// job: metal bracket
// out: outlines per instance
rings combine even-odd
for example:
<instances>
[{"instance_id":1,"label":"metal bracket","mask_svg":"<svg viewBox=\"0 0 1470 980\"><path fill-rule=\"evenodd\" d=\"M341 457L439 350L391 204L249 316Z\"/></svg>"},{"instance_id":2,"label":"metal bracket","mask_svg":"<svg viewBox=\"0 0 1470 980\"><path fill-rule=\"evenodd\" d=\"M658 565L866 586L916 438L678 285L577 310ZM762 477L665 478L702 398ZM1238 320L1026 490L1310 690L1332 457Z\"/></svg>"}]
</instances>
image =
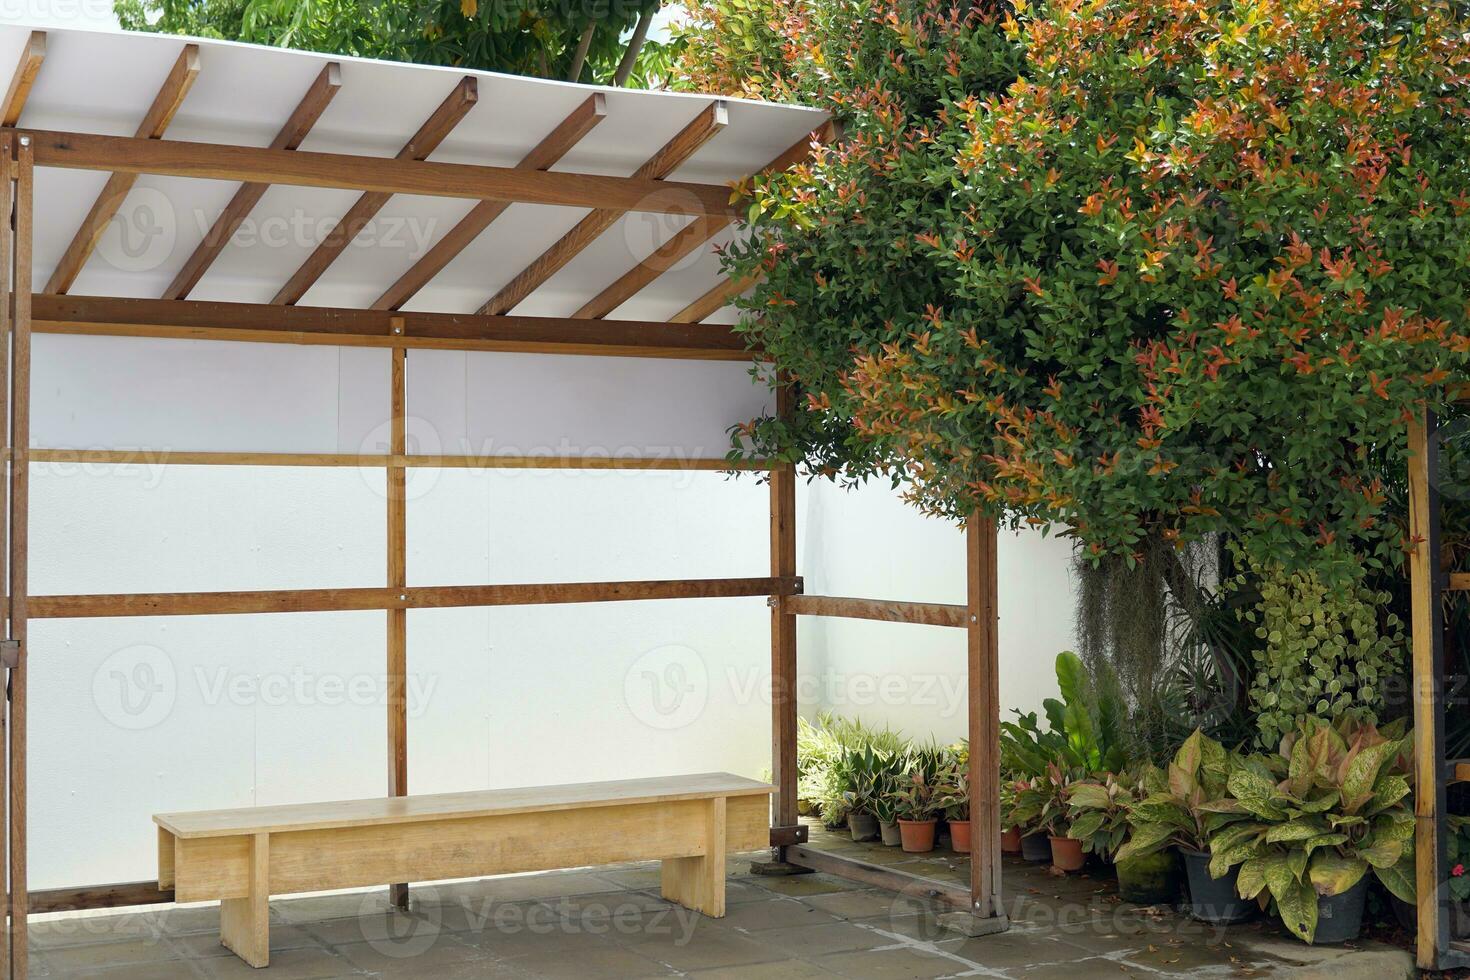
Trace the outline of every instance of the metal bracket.
<instances>
[{"instance_id":1,"label":"metal bracket","mask_svg":"<svg viewBox=\"0 0 1470 980\"><path fill-rule=\"evenodd\" d=\"M14 669L19 666L20 658L20 644L18 640L0 640L0 665L7 669Z\"/></svg>"}]
</instances>

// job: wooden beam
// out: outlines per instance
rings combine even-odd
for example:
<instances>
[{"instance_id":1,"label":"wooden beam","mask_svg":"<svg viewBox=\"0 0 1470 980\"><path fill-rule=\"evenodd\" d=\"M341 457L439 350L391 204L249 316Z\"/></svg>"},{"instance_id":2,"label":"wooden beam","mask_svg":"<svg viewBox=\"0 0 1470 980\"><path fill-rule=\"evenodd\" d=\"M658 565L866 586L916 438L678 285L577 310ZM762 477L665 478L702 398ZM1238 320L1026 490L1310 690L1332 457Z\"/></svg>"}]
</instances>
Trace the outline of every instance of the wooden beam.
<instances>
[{"instance_id":1,"label":"wooden beam","mask_svg":"<svg viewBox=\"0 0 1470 980\"><path fill-rule=\"evenodd\" d=\"M391 198L389 193L370 191L362 194L333 229L278 292L271 302L281 305L294 305L303 297ZM402 161L425 161L478 102L477 80L472 76L465 76L415 134L401 149L395 159Z\"/></svg>"},{"instance_id":2,"label":"wooden beam","mask_svg":"<svg viewBox=\"0 0 1470 980\"><path fill-rule=\"evenodd\" d=\"M486 317L464 314L402 313L319 307L97 297L40 295L35 298L36 330L50 333L185 338L328 345L452 349L702 359L751 360L743 340L727 328L653 322L580 320L527 317ZM395 321L401 321L401 333L394 333Z\"/></svg>"},{"instance_id":3,"label":"wooden beam","mask_svg":"<svg viewBox=\"0 0 1470 980\"><path fill-rule=\"evenodd\" d=\"M170 903L174 901L174 889L160 889L158 880L88 886L29 892L29 904L32 914L115 908Z\"/></svg>"},{"instance_id":4,"label":"wooden beam","mask_svg":"<svg viewBox=\"0 0 1470 980\"><path fill-rule=\"evenodd\" d=\"M238 592L44 596L30 598L31 618L92 618L284 613L526 605L785 595L799 589L797 580L770 578L759 578L426 587L293 590Z\"/></svg>"},{"instance_id":5,"label":"wooden beam","mask_svg":"<svg viewBox=\"0 0 1470 980\"><path fill-rule=\"evenodd\" d=\"M10 81L4 100L0 105L0 126L12 128L17 125L32 88L45 58L47 35L45 31L32 31L23 50L19 61Z\"/></svg>"},{"instance_id":6,"label":"wooden beam","mask_svg":"<svg viewBox=\"0 0 1470 980\"><path fill-rule=\"evenodd\" d=\"M1444 720L1441 619L1436 579L1438 572L1437 458L1429 440L1434 424L1433 415L1416 413L1408 427L1408 529L1412 550L1408 559L1411 594L1412 683L1415 785L1415 856L1418 903L1417 962L1421 969L1437 969L1439 958L1448 946L1449 928L1445 905L1444 841L1445 781L1442 765Z\"/></svg>"},{"instance_id":7,"label":"wooden beam","mask_svg":"<svg viewBox=\"0 0 1470 980\"><path fill-rule=\"evenodd\" d=\"M34 140L37 166L302 186L327 187L387 193L678 214L740 215L738 207L730 201L730 188L718 185L666 182L633 178L459 164L393 160L357 155L278 150L208 143L133 138L19 129Z\"/></svg>"},{"instance_id":8,"label":"wooden beam","mask_svg":"<svg viewBox=\"0 0 1470 980\"><path fill-rule=\"evenodd\" d=\"M268 190L268 183L243 183L162 296L166 299L186 299L229 242L241 224ZM297 149L341 88L340 64L332 61L324 67L270 145L272 149L291 151Z\"/></svg>"},{"instance_id":9,"label":"wooden beam","mask_svg":"<svg viewBox=\"0 0 1470 980\"><path fill-rule=\"evenodd\" d=\"M809 845L800 844L782 848L785 859L792 864L856 881L889 891L897 892L912 899L924 899L948 906L959 911L970 911L969 891L949 882L941 881L898 870L891 866L876 864L819 850Z\"/></svg>"},{"instance_id":10,"label":"wooden beam","mask_svg":"<svg viewBox=\"0 0 1470 980\"><path fill-rule=\"evenodd\" d=\"M601 318L606 317L663 274L710 241L735 221L730 217L701 217L682 229L631 270L615 281L575 313L576 317ZM829 142L835 131L833 124L829 122L793 145L763 169L762 177L783 172L810 155L814 147Z\"/></svg>"},{"instance_id":11,"label":"wooden beam","mask_svg":"<svg viewBox=\"0 0 1470 980\"><path fill-rule=\"evenodd\" d=\"M997 532L995 522L975 513L966 522L968 727L971 842L970 881L971 912L981 918L1002 916L1001 832L999 794L1000 768L1000 700L998 662L998 579Z\"/></svg>"},{"instance_id":12,"label":"wooden beam","mask_svg":"<svg viewBox=\"0 0 1470 980\"><path fill-rule=\"evenodd\" d=\"M888 622L964 628L969 624L968 609L963 605L890 601L853 598L801 595L794 595L783 600L789 613L796 615L849 618Z\"/></svg>"},{"instance_id":13,"label":"wooden beam","mask_svg":"<svg viewBox=\"0 0 1470 980\"><path fill-rule=\"evenodd\" d=\"M386 610L387 634L387 675L388 793L389 797L402 797L408 794L407 669L407 609ZM406 468L393 464L386 472L387 522L387 584L390 589L403 590L407 585L406 565L407 527ZM397 459L407 455L406 418L406 350L398 348L391 351L390 392L390 450ZM409 905L408 883L400 882L389 886L390 904L405 911Z\"/></svg>"},{"instance_id":14,"label":"wooden beam","mask_svg":"<svg viewBox=\"0 0 1470 980\"><path fill-rule=\"evenodd\" d=\"M756 280L753 276L739 280L725 279L709 291L670 318L670 322L683 323L699 323L727 305L754 285Z\"/></svg>"},{"instance_id":15,"label":"wooden beam","mask_svg":"<svg viewBox=\"0 0 1470 980\"><path fill-rule=\"evenodd\" d=\"M587 215L570 231L497 292L479 311L482 315L494 315L510 311L589 246L633 208L600 208ZM724 102L714 102L650 158L634 173L633 178L662 181L684 164L702 147L728 125L728 112Z\"/></svg>"},{"instance_id":16,"label":"wooden beam","mask_svg":"<svg viewBox=\"0 0 1470 980\"><path fill-rule=\"evenodd\" d=\"M620 470L729 472L738 471L759 471L769 467L762 461L731 462L721 458L640 457L626 456L584 456L432 455L396 455L183 451L135 449L121 450L46 449L33 449L30 454L31 463L124 466L248 466L370 468L525 470Z\"/></svg>"},{"instance_id":17,"label":"wooden beam","mask_svg":"<svg viewBox=\"0 0 1470 980\"><path fill-rule=\"evenodd\" d=\"M33 160L31 143L23 137L17 139L14 221L10 421L11 465L9 523L9 638L20 646L15 667L9 670L9 877L11 894L9 947L12 979L24 980L28 970L28 789L28 642L29 602L28 555L31 350L33 207Z\"/></svg>"},{"instance_id":18,"label":"wooden beam","mask_svg":"<svg viewBox=\"0 0 1470 980\"><path fill-rule=\"evenodd\" d=\"M11 470L10 394L11 302L0 302L0 444L5 458L0 465L0 555L8 556L10 523L9 486ZM0 978L10 979L9 880L9 766L4 757L11 743L8 691L0 691L0 765L0 870L0 885L6 892L4 913L0 913ZM10 177L16 151L12 138L0 138L0 170L5 176L0 182L0 288L8 298L11 294L14 256L13 245L13 183ZM0 634L9 637L9 601L0 598ZM1 569L0 580L8 593L9 582ZM0 677L8 681L7 673L0 669Z\"/></svg>"},{"instance_id":19,"label":"wooden beam","mask_svg":"<svg viewBox=\"0 0 1470 980\"><path fill-rule=\"evenodd\" d=\"M786 601L776 601L771 606L772 783L777 787L772 799L772 827L792 826L798 824L798 760L797 756L798 706L797 637L796 620ZM796 473L790 462L772 467L769 479L769 555L771 576L780 580L795 579L797 572L796 503L795 495ZM777 415L789 419L794 407L790 385L777 387Z\"/></svg>"},{"instance_id":20,"label":"wooden beam","mask_svg":"<svg viewBox=\"0 0 1470 980\"><path fill-rule=\"evenodd\" d=\"M375 310L397 310L423 288L506 210L510 204L499 201L480 201L459 222L370 306ZM605 95L596 92L586 100L520 161L516 169L533 170L548 170L587 134L606 118Z\"/></svg>"},{"instance_id":21,"label":"wooden beam","mask_svg":"<svg viewBox=\"0 0 1470 980\"><path fill-rule=\"evenodd\" d=\"M46 287L46 292L61 294L68 292L136 181L137 173L115 172L110 177L55 268ZM171 69L135 134L135 140L155 142L161 139L191 87L199 71L199 49L197 45L187 43Z\"/></svg>"}]
</instances>

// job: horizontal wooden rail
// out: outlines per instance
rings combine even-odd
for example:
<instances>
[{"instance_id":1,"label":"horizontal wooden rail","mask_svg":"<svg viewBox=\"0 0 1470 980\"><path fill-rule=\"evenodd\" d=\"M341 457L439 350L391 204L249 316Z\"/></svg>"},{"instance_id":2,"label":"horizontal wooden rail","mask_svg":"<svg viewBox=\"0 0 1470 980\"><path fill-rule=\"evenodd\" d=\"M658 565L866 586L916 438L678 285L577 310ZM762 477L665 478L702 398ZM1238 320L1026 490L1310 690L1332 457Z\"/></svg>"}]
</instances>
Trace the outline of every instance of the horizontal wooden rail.
<instances>
[{"instance_id":1,"label":"horizontal wooden rail","mask_svg":"<svg viewBox=\"0 0 1470 980\"><path fill-rule=\"evenodd\" d=\"M45 596L29 597L30 618L95 618L384 610L492 606L589 603L595 602L787 595L800 589L800 579L752 578L500 585L391 588L363 588L229 592Z\"/></svg>"},{"instance_id":2,"label":"horizontal wooden rail","mask_svg":"<svg viewBox=\"0 0 1470 980\"><path fill-rule=\"evenodd\" d=\"M800 844L781 848L782 858L790 864L858 881L876 887L898 892L913 899L926 899L947 905L959 911L971 911L971 901L969 890L957 884L933 879L856 859L825 852L804 844Z\"/></svg>"},{"instance_id":3,"label":"horizontal wooden rail","mask_svg":"<svg viewBox=\"0 0 1470 980\"><path fill-rule=\"evenodd\" d=\"M793 595L782 598L786 611L798 615L849 618L879 621L963 628L968 626L968 611L965 605L888 601L838 597L803 595Z\"/></svg>"},{"instance_id":4,"label":"horizontal wooden rail","mask_svg":"<svg viewBox=\"0 0 1470 980\"><path fill-rule=\"evenodd\" d=\"M1448 577L1446 588L1449 591L1470 591L1470 573L1451 573Z\"/></svg>"},{"instance_id":5,"label":"horizontal wooden rail","mask_svg":"<svg viewBox=\"0 0 1470 980\"><path fill-rule=\"evenodd\" d=\"M537 170L444 163L245 146L22 129L20 139L30 138L36 166L284 185L334 188L391 194L403 194L669 214L737 216L741 213L725 186Z\"/></svg>"},{"instance_id":6,"label":"horizontal wooden rail","mask_svg":"<svg viewBox=\"0 0 1470 980\"><path fill-rule=\"evenodd\" d=\"M743 339L727 326L663 322L381 311L321 307L41 294L33 298L33 328L36 332L345 346L392 347L750 361L753 356Z\"/></svg>"},{"instance_id":7,"label":"horizontal wooden rail","mask_svg":"<svg viewBox=\"0 0 1470 980\"><path fill-rule=\"evenodd\" d=\"M173 889L160 889L157 880L147 881L96 885L29 892L29 913L33 915L47 913L115 908L170 903L174 901Z\"/></svg>"},{"instance_id":8,"label":"horizontal wooden rail","mask_svg":"<svg viewBox=\"0 0 1470 980\"><path fill-rule=\"evenodd\" d=\"M569 456L443 455L402 456L363 454L236 452L151 450L81 450L40 448L31 450L30 462L98 465L241 466L372 468L404 467L412 469L567 470L710 471L763 470L769 465L758 461L732 463L722 458L691 457Z\"/></svg>"},{"instance_id":9,"label":"horizontal wooden rail","mask_svg":"<svg viewBox=\"0 0 1470 980\"><path fill-rule=\"evenodd\" d=\"M1456 760L1449 760L1446 765L1446 777L1448 782L1465 782L1470 781L1470 760L1460 759Z\"/></svg>"}]
</instances>

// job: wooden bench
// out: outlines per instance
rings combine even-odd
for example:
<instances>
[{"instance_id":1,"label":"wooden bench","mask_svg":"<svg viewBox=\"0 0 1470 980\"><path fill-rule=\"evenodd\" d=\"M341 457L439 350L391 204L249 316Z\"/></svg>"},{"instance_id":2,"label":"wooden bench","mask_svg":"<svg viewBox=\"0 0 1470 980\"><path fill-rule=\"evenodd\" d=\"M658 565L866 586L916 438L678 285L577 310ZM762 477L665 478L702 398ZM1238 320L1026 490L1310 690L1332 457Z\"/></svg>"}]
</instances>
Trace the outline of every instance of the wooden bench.
<instances>
[{"instance_id":1,"label":"wooden bench","mask_svg":"<svg viewBox=\"0 0 1470 980\"><path fill-rule=\"evenodd\" d=\"M156 815L159 846L159 887L174 889L177 902L221 901L221 942L255 968L269 964L268 899L272 895L660 859L663 897L715 918L725 914L725 860L727 852L760 849L769 845L769 785L720 772L676 777Z\"/></svg>"}]
</instances>

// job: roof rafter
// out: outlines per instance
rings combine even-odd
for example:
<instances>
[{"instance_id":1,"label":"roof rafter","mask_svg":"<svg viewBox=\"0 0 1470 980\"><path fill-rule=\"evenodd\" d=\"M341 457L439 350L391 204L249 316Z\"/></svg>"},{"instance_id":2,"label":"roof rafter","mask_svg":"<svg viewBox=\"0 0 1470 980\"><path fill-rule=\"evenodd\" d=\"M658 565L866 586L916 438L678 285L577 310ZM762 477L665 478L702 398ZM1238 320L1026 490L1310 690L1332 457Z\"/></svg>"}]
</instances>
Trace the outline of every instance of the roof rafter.
<instances>
[{"instance_id":1,"label":"roof rafter","mask_svg":"<svg viewBox=\"0 0 1470 980\"><path fill-rule=\"evenodd\" d=\"M167 299L184 299L194 289L270 186L260 182L250 182L240 187L162 296ZM329 62L321 71L270 145L270 149L293 150L298 148L341 87L340 62Z\"/></svg>"},{"instance_id":2,"label":"roof rafter","mask_svg":"<svg viewBox=\"0 0 1470 980\"><path fill-rule=\"evenodd\" d=\"M460 222L427 252L370 306L375 310L397 310L414 296L465 249L510 206L506 201L482 201L475 205ZM517 164L517 169L546 171L606 117L605 95L596 93L583 102Z\"/></svg>"},{"instance_id":3,"label":"roof rafter","mask_svg":"<svg viewBox=\"0 0 1470 980\"><path fill-rule=\"evenodd\" d=\"M46 53L46 31L32 31L29 37L5 95L4 102L0 104L0 126L13 127L17 125L25 104L43 63Z\"/></svg>"},{"instance_id":4,"label":"roof rafter","mask_svg":"<svg viewBox=\"0 0 1470 980\"><path fill-rule=\"evenodd\" d=\"M299 186L340 188L449 198L491 200L589 208L613 208L661 214L737 214L739 205L731 202L729 186L550 171L537 171L477 165L408 161L348 154L279 150L212 143L146 139L24 129L16 131L31 138L36 166L233 181L252 181Z\"/></svg>"},{"instance_id":5,"label":"roof rafter","mask_svg":"<svg viewBox=\"0 0 1470 980\"><path fill-rule=\"evenodd\" d=\"M510 311L559 270L563 268L631 209L599 208L583 218L577 225L501 289L479 309L482 315L495 315ZM728 113L724 101L717 101L701 112L697 118L677 134L635 172L634 179L664 180L728 125Z\"/></svg>"},{"instance_id":6,"label":"roof rafter","mask_svg":"<svg viewBox=\"0 0 1470 980\"><path fill-rule=\"evenodd\" d=\"M113 172L63 255L46 286L45 292L63 294L69 290L136 181L136 173ZM135 139L159 141L182 104L199 71L199 47L194 44L186 44L170 70L136 133Z\"/></svg>"},{"instance_id":7,"label":"roof rafter","mask_svg":"<svg viewBox=\"0 0 1470 980\"><path fill-rule=\"evenodd\" d=\"M578 318L603 319L689 255L706 244L736 221L734 217L701 217L679 231L644 260L611 284L572 315ZM792 145L763 169L762 176L780 173L810 155L814 146L830 142L834 129L830 122Z\"/></svg>"},{"instance_id":8,"label":"roof rafter","mask_svg":"<svg viewBox=\"0 0 1470 980\"><path fill-rule=\"evenodd\" d=\"M675 323L699 323L726 306L734 299L750 289L758 281L756 276L739 279L724 279L716 286L670 318L668 322ZM610 323L622 321L599 321Z\"/></svg>"},{"instance_id":9,"label":"roof rafter","mask_svg":"<svg viewBox=\"0 0 1470 980\"><path fill-rule=\"evenodd\" d=\"M390 199L392 194L369 191L363 193L333 229L275 296L271 302L280 305L295 305ZM473 76L465 76L399 152L395 159L402 161L425 161L478 102L478 82Z\"/></svg>"}]
</instances>

